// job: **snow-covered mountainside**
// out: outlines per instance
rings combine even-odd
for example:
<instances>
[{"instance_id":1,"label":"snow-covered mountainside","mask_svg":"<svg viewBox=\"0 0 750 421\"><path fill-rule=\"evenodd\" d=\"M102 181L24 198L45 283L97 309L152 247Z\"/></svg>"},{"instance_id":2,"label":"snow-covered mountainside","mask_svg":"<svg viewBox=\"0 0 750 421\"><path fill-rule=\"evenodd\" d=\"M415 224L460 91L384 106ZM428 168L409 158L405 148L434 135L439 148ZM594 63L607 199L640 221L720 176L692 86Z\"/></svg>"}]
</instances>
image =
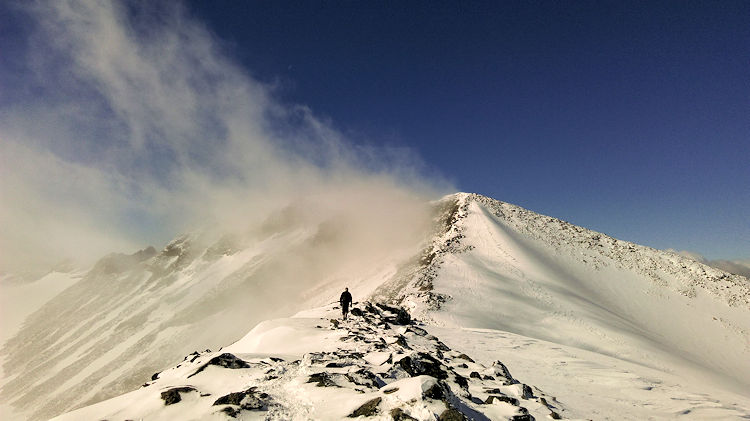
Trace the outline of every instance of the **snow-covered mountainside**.
<instances>
[{"instance_id":1,"label":"snow-covered mountainside","mask_svg":"<svg viewBox=\"0 0 750 421\"><path fill-rule=\"evenodd\" d=\"M1 419L44 419L121 394L138 386L154 372L169 366L196 349L215 349L239 339L261 320L294 314L302 309L320 306L335 301L345 285L355 290L355 298L364 296L395 273L398 267L417 254L425 235L410 244L408 234L386 249L351 237L368 231L350 225L358 223L335 214L332 220L324 212L322 217L302 206L289 206L258 225L216 239L205 233L195 233L177 238L160 251L149 248L130 255L112 254L102 259L81 279L50 300L27 318L23 327L2 346L4 376L0 393Z\"/></svg>"},{"instance_id":2,"label":"snow-covered mountainside","mask_svg":"<svg viewBox=\"0 0 750 421\"><path fill-rule=\"evenodd\" d=\"M111 255L99 262L85 277L42 306L3 347L4 377L0 399L13 405L19 418L44 419L139 388L155 373L174 365L193 350L216 349L236 341L260 321L286 316L333 302L347 285L356 298L403 307L426 324L383 333L380 321L358 317L334 330L320 317L331 318L328 307L295 318L261 323L245 338L219 353L201 352L160 375L153 384L107 402L65 415L114 419L143 416L147 419L166 419L195 410L195 419L228 417L237 410L245 417L288 414L304 419L337 419L351 414L362 404L372 401L378 417L389 420L393 409L419 419L429 419L452 407L475 419L505 419L522 413L498 403L512 398L537 418L550 416L549 409L567 417L607 419L750 417L750 281L677 255L639 246L478 195L458 193L434 204L434 234L425 241L401 242L391 250L375 254L329 246L345 231L338 220L307 220L298 209L285 211L255 229L212 240L198 234L179 238L159 252L147 249L131 256ZM446 369L445 402L423 395L434 380L397 374L400 357L423 351ZM535 385L532 402L524 402L493 372L496 359L504 362L518 381ZM213 366L187 380L195 368L225 353L232 353L250 367L225 371ZM320 375L341 387L321 388L304 383L324 364L347 361L347 367L331 367ZM387 350L377 349L372 337L403 336L411 349L386 341ZM363 369L378 378L366 388L346 376ZM185 400L181 405L167 405L159 396L173 387L192 387L169 394ZM485 391L499 388L497 408L478 403L487 399ZM456 352L469 354L476 362L463 367L456 366ZM262 401L263 414L240 410L249 401ZM474 371L481 376L464 388L455 380ZM291 397L298 391L307 404L294 407ZM457 352L436 349L432 335ZM386 393L394 382L404 382L402 392ZM375 364L373 357L391 355L390 363ZM215 401L230 394L227 403L214 406Z\"/></svg>"}]
</instances>

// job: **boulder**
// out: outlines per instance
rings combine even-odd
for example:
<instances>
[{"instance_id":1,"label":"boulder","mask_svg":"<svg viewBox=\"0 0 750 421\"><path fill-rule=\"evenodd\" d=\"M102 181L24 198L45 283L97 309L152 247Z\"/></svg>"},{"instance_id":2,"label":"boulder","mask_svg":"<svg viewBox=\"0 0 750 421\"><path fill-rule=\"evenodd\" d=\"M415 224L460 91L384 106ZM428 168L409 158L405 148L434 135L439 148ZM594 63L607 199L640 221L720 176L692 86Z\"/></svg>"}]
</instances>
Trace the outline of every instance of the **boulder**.
<instances>
[{"instance_id":1,"label":"boulder","mask_svg":"<svg viewBox=\"0 0 750 421\"><path fill-rule=\"evenodd\" d=\"M165 406L171 405L177 403L181 401L180 393L186 393L196 391L196 389L190 386L185 386L183 387L178 387L170 389L161 393L161 399L165 401Z\"/></svg>"},{"instance_id":2,"label":"boulder","mask_svg":"<svg viewBox=\"0 0 750 421\"><path fill-rule=\"evenodd\" d=\"M365 403L358 408L352 413L348 417L354 418L362 416L368 417L377 414L377 408L380 403L383 399L381 397L377 397Z\"/></svg>"},{"instance_id":3,"label":"boulder","mask_svg":"<svg viewBox=\"0 0 750 421\"><path fill-rule=\"evenodd\" d=\"M398 361L398 365L412 377L422 375L426 375L434 377L438 379L445 379L448 377L448 373L442 368L441 362L428 354L419 352L409 356L405 357Z\"/></svg>"}]
</instances>

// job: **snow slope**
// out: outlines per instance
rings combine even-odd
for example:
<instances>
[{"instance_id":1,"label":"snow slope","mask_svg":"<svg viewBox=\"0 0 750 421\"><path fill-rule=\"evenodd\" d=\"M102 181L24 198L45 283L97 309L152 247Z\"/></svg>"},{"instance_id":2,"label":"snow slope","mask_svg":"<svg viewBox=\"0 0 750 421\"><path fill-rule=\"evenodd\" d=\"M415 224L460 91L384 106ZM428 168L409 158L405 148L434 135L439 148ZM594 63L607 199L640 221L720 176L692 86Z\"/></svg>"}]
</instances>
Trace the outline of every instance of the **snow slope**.
<instances>
[{"instance_id":1,"label":"snow slope","mask_svg":"<svg viewBox=\"0 0 750 421\"><path fill-rule=\"evenodd\" d=\"M435 203L434 236L426 242L403 243L379 254L362 253L358 248L330 247L331 239L342 233L337 221L309 221L283 214L263 228L209 241L198 234L179 238L158 253L133 256L113 255L101 261L87 276L31 315L25 326L3 349L6 373L0 398L21 410L25 418L40 419L134 390L158 370L174 365L189 352L231 344L259 322L331 303L347 285L356 296L403 306L453 349L472 355L487 368L500 358L521 381L533 383L548 395L558 397L568 416L599 419L690 418L750 418L750 284L745 277L732 275L674 254L639 246L478 195L459 193ZM238 354L279 355L287 361L312 350L288 339L309 337L317 352L338 352L347 347L310 329L310 321L284 319L260 324L256 329L272 327L278 336L254 333L231 347ZM224 380L237 389L243 380ZM321 257L333 261L320 266Z\"/></svg>"},{"instance_id":2,"label":"snow slope","mask_svg":"<svg viewBox=\"0 0 750 421\"><path fill-rule=\"evenodd\" d=\"M424 237L403 238L388 247L368 246L367 239L352 238L351 222L337 215L332 221L300 207L288 207L260 224L217 239L201 232L179 237L160 251L146 249L132 255L112 254L102 259L79 281L57 295L28 317L23 328L5 343L2 350L4 376L0 393L0 401L13 406L19 419L46 419L64 412L115 396L137 387L154 372L174 364L191 351L217 348L237 340L257 323L268 318L287 316L305 308L319 306L336 300L345 284L355 291L355 299L371 291L394 273L403 260L411 258L419 249ZM352 246L354 240L363 252Z\"/></svg>"},{"instance_id":3,"label":"snow slope","mask_svg":"<svg viewBox=\"0 0 750 421\"><path fill-rule=\"evenodd\" d=\"M74 270L67 270L63 271L52 271L38 279L30 281L5 275L0 280L0 345L19 331L22 327L24 320L56 295L82 278L83 274ZM16 419L13 409L5 402L0 402L0 419ZM0 378L4 378L2 367L0 367Z\"/></svg>"},{"instance_id":4,"label":"snow slope","mask_svg":"<svg viewBox=\"0 0 750 421\"><path fill-rule=\"evenodd\" d=\"M457 194L448 227L427 253L432 256L416 278L395 300L408 306L414 315L439 326L454 328L475 328L506 332L612 358L625 365L631 364L675 376L686 391L734 397L750 395L750 284L746 278L724 272L676 255L622 241L511 205L477 195ZM745 414L750 413L745 399Z\"/></svg>"}]
</instances>

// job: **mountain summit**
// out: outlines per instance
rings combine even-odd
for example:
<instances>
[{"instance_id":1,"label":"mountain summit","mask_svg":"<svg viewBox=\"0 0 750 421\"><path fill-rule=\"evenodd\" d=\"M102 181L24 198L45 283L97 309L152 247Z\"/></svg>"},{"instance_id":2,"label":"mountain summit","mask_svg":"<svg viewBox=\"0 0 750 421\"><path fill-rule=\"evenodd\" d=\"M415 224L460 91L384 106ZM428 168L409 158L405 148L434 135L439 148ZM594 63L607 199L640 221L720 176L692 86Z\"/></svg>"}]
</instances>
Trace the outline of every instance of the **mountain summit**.
<instances>
[{"instance_id":1,"label":"mountain summit","mask_svg":"<svg viewBox=\"0 0 750 421\"><path fill-rule=\"evenodd\" d=\"M742 394L750 388L750 282L746 278L720 271L672 253L636 245L479 195L458 192L432 204L432 232L427 238L394 242L390 247L354 247L345 217L312 216L301 206L286 208L259 225L218 237L198 233L180 237L158 252L148 249L130 256L111 254L95 265L87 274L40 307L2 347L4 377L0 396L20 418L44 419L137 389L133 394L160 392L143 405L157 405L161 417L195 404L195 419L244 414L243 404L252 401L304 419L334 419L354 414L359 404L371 403L372 415L387 419L447 417L451 409L473 419L558 416L591 418L698 417L737 417L750 415L750 400ZM403 308L420 323L394 335L363 316L338 327L329 327L330 305L347 286L358 301ZM303 412L288 408L290 392L319 367L309 361L326 352L326 364L347 361L352 364L320 375L337 385L311 401ZM249 371L226 381L227 387L193 384L203 375L187 378L188 372L234 349ZM448 379L440 384L444 399L431 399L422 393L444 379L439 375L409 371L398 362L419 352L440 363ZM299 331L301 335L325 336L310 349L288 343L294 335L258 336L259 330L275 325L275 332L294 332L303 319L315 324ZM353 350L343 338L364 344L382 336L404 337L408 347L386 343L391 361L374 364L385 349ZM152 375L176 364L192 351L231 345L220 353L199 352L151 381ZM287 389L276 396L268 383L255 383L262 376L277 376ZM375 375L366 388L347 378L362 368ZM345 404L327 413L332 398L323 396L339 389ZM533 385L530 394L502 389L522 382ZM185 402L172 406L158 399L162 391ZM498 381L497 359L514 375ZM455 359L462 352L475 362L459 368ZM314 309L315 316L283 319L302 310ZM404 382L402 392L386 393L395 381ZM212 407L213 400L228 396L226 406ZM495 388L498 408L486 403ZM470 374L467 389L456 379ZM448 350L434 349L436 337ZM238 340L257 324L246 340ZM400 405L398 399L419 404Z\"/></svg>"}]
</instances>

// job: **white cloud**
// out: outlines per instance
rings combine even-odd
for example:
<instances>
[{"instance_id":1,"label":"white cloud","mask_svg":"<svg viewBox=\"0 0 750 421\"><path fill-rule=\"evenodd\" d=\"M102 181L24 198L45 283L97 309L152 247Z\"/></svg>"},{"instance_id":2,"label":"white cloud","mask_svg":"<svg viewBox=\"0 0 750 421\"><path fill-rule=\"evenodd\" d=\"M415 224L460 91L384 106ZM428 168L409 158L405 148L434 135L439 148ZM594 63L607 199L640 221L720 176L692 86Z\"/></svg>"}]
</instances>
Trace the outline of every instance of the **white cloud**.
<instances>
[{"instance_id":1,"label":"white cloud","mask_svg":"<svg viewBox=\"0 0 750 421\"><path fill-rule=\"evenodd\" d=\"M205 225L233 226L237 221L264 217L264 213L295 200L317 200L320 208L341 207L343 203L358 201L374 204L397 199L401 202L388 216L366 215L374 226L416 226L412 219L425 217L418 210L424 196L435 195L435 184L420 177L420 161L409 151L380 148L353 148L331 124L318 118L305 106L285 106L274 100L273 89L254 80L222 50L209 30L170 2L129 3L69 0L33 4L27 9L36 26L28 44L28 95L0 104L0 144L2 151L0 270L42 270L62 258L72 257L87 262L110 251L132 251L150 242L164 242L181 231ZM362 213L359 204L347 212ZM399 230L380 230L391 235Z\"/></svg>"},{"instance_id":2,"label":"white cloud","mask_svg":"<svg viewBox=\"0 0 750 421\"><path fill-rule=\"evenodd\" d=\"M672 249L668 249L667 251L675 253L707 265L735 274L750 278L750 259L724 260L720 259L714 260L710 260L698 253L683 250L679 251Z\"/></svg>"}]
</instances>

